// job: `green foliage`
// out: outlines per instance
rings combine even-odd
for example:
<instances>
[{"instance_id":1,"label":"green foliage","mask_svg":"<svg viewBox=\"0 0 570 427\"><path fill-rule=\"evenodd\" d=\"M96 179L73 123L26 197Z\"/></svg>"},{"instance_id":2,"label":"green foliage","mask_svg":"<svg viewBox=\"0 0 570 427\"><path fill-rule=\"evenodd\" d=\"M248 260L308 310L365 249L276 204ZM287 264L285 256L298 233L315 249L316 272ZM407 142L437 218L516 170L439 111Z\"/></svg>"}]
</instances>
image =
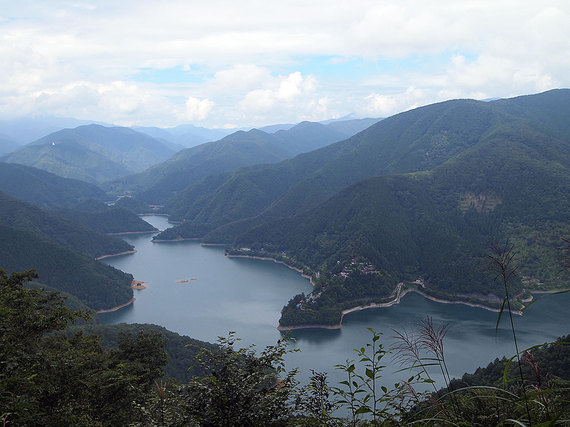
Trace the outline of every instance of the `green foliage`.
<instances>
[{"instance_id":1,"label":"green foliage","mask_svg":"<svg viewBox=\"0 0 570 427\"><path fill-rule=\"evenodd\" d=\"M118 350L104 351L96 336L87 336L80 332L70 336L60 333L67 325L86 314L72 311L64 305L62 297L58 294L23 287L24 282L37 278L35 272L14 273L9 276L0 269L0 411L5 425L126 425L136 418L138 412L132 402L141 400L149 390L151 385L162 373L161 368L166 361L162 338L152 334L126 335L121 337Z\"/></svg>"},{"instance_id":2,"label":"green foliage","mask_svg":"<svg viewBox=\"0 0 570 427\"><path fill-rule=\"evenodd\" d=\"M228 337L219 339L220 350L214 351L205 348L198 356L196 361L209 371L207 377L193 379L182 388L185 401L185 410L199 425L210 426L251 425L280 425L292 415L292 402L296 385L295 377L296 371L285 372L283 357L288 351L285 340L281 340L274 346L267 347L258 356L252 347L235 349L236 339L231 332Z\"/></svg>"},{"instance_id":3,"label":"green foliage","mask_svg":"<svg viewBox=\"0 0 570 427\"><path fill-rule=\"evenodd\" d=\"M204 368L196 363L195 359L202 348L207 348L213 351L218 348L216 345L187 337L168 330L161 326L149 324L124 324L110 325L91 324L78 327L72 327L68 329L68 333L74 333L78 330L82 330L87 334L100 336L101 344L106 350L117 349L123 335L136 336L140 334L155 335L161 336L166 343L165 348L168 355L168 360L163 369L165 377L174 380L179 383L186 383L193 377L202 377L206 375Z\"/></svg>"}]
</instances>

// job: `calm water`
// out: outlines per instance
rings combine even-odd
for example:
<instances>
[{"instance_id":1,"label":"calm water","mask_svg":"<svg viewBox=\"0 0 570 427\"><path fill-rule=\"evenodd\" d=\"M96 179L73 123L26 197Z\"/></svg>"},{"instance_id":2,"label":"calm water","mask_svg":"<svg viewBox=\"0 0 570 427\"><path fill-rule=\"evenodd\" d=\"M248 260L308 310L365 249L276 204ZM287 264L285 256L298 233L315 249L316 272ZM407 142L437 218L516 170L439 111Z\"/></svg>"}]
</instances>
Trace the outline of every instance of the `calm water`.
<instances>
[{"instance_id":1,"label":"calm water","mask_svg":"<svg viewBox=\"0 0 570 427\"><path fill-rule=\"evenodd\" d=\"M255 343L259 348L274 344L281 335L276 328L282 307L295 294L312 290L309 282L294 271L274 262L240 258L226 258L222 247L201 245L192 241L165 243L151 243L151 234L124 237L138 250L136 254L104 259L107 263L133 275L135 279L147 282L147 289L135 291L136 303L117 312L98 316L101 323L156 323L181 334L211 342L231 331L235 331L245 345ZM480 366L485 366L497 357L510 356L514 353L511 333L504 316L500 330L495 334L496 313L463 305L434 303L416 294L408 294L399 305L388 308L360 311L346 316L342 330L301 330L291 333L302 352L289 355L288 366L301 368L301 379L306 379L311 369L328 372L332 383L344 379L333 366L355 357L352 349L365 345L370 337L369 326L384 334L384 342L388 347L392 342L393 329L413 329L419 320L431 315L436 322L443 321L450 324L445 346L451 374L457 377ZM567 322L570 294L542 296L523 316L515 316L520 349L555 339L570 332ZM399 367L390 365L385 372L386 385L408 374L393 374ZM160 229L169 227L165 217L149 216L143 218ZM178 280L190 280L185 283L177 283Z\"/></svg>"}]
</instances>

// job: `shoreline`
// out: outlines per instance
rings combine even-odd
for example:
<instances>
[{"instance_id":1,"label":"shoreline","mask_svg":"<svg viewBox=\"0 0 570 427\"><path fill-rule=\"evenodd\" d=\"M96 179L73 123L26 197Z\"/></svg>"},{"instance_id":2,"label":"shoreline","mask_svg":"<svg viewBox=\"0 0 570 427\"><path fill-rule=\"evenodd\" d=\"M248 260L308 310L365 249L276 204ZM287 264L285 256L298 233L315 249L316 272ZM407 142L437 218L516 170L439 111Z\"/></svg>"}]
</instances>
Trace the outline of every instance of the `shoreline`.
<instances>
[{"instance_id":1,"label":"shoreline","mask_svg":"<svg viewBox=\"0 0 570 427\"><path fill-rule=\"evenodd\" d=\"M303 325L277 326L278 331L288 331L300 329L310 329L314 328L335 330L333 329L341 329L344 316L351 313L368 309L381 308L386 308L400 303L401 298L407 294L413 292L420 294L423 297L434 302L445 304L461 304L494 312L499 313L500 309L487 306L482 303L475 303L457 300L457 301L446 300L431 296L417 289L407 289L401 291L402 282L397 284L396 288L397 296L391 301L383 303L372 303L368 305L361 305L342 310L340 322L333 325L317 324ZM302 269L292 266L283 261L270 257L255 256L239 254L240 255L225 254L226 257L255 259L267 261L272 261L276 263L281 264L299 273L310 282L313 287L315 286L312 280L312 277L304 274ZM518 310L512 313L522 315L522 311ZM543 293L552 293L558 291L543 291Z\"/></svg>"},{"instance_id":2,"label":"shoreline","mask_svg":"<svg viewBox=\"0 0 570 427\"><path fill-rule=\"evenodd\" d=\"M135 297L132 297L130 300L123 304L113 307L109 309L104 309L96 311L96 314L102 314L114 312L127 306L133 303L136 299Z\"/></svg>"},{"instance_id":3,"label":"shoreline","mask_svg":"<svg viewBox=\"0 0 570 427\"><path fill-rule=\"evenodd\" d=\"M340 329L342 328L345 315L363 310L379 308L386 308L400 303L402 298L409 293L416 293L431 301L444 304L461 304L476 308L483 309L490 311L499 313L501 309L497 309L480 304L463 301L453 301L445 300L428 295L421 291L414 289L406 289L399 294L394 300L384 303L373 303L366 305L361 305L342 310L341 315L341 319L339 323L334 325L315 324L307 325L300 325L282 326L280 325L276 328L280 331L288 331L313 328L318 329ZM522 315L521 311L513 311L513 314Z\"/></svg>"},{"instance_id":4,"label":"shoreline","mask_svg":"<svg viewBox=\"0 0 570 427\"><path fill-rule=\"evenodd\" d=\"M136 250L132 250L130 251L126 251L118 253L113 254L109 254L103 255L99 257L96 257L95 260L99 260L112 257L130 254L133 254L137 252Z\"/></svg>"}]
</instances>

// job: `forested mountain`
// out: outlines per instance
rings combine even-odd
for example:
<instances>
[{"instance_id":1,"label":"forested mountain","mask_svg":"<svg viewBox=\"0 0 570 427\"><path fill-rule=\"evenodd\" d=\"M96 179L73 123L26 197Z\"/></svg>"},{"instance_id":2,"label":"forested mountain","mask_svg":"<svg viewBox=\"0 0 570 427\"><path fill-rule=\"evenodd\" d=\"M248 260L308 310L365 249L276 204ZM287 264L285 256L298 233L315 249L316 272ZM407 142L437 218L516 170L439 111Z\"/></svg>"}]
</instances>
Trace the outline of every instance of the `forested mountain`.
<instances>
[{"instance_id":1,"label":"forested mountain","mask_svg":"<svg viewBox=\"0 0 570 427\"><path fill-rule=\"evenodd\" d=\"M96 232L112 234L115 233L136 233L158 231L154 227L129 210L118 206L110 206L92 199L83 202L71 208L53 208L49 212L58 217L67 219L75 223L80 224Z\"/></svg>"},{"instance_id":2,"label":"forested mountain","mask_svg":"<svg viewBox=\"0 0 570 427\"><path fill-rule=\"evenodd\" d=\"M132 173L141 171L172 156L178 149L170 143L160 141L128 128L114 127L105 127L98 125L86 125L71 129L64 129L48 135L2 158L5 162L18 163L43 169L61 176L78 179L89 182L96 183L116 178Z\"/></svg>"},{"instance_id":3,"label":"forested mountain","mask_svg":"<svg viewBox=\"0 0 570 427\"><path fill-rule=\"evenodd\" d=\"M232 175L230 179L220 182L215 191L208 187L208 194L198 194L195 188L188 187L191 198L183 193L167 207L167 211L172 211L175 219L185 218L191 224L183 224L179 230L170 230L169 233L178 233L184 237L203 237L189 234L197 230L210 230L233 221L245 220L251 216L261 215L257 222L283 217L287 217L314 207L348 185L373 176L427 170L443 162L474 144L497 123L504 119L502 114L495 112L487 103L465 100L457 100L423 107L382 120L351 138L296 157L289 161ZM236 236L236 226L231 225L215 236L227 235L225 241L229 241ZM212 215L208 210L210 206L224 206L218 211L223 215ZM241 193L240 198L226 199L229 193Z\"/></svg>"},{"instance_id":4,"label":"forested mountain","mask_svg":"<svg viewBox=\"0 0 570 427\"><path fill-rule=\"evenodd\" d=\"M34 206L4 194L0 193L0 225L11 228L30 232L38 235L74 251L87 255L92 259L103 255L123 252L132 250L131 246L121 239L98 233L73 222L48 213Z\"/></svg>"},{"instance_id":5,"label":"forested mountain","mask_svg":"<svg viewBox=\"0 0 570 427\"><path fill-rule=\"evenodd\" d=\"M2 242L0 246L0 267L8 272L24 271L33 268L40 274L40 282L58 290L61 290L79 298L83 303L94 310L107 309L128 302L132 297L133 293L130 287L132 279L131 275L96 261L91 257L71 250L53 240L48 239L45 234L40 234L20 229L10 228L0 225L0 238Z\"/></svg>"},{"instance_id":6,"label":"forested mountain","mask_svg":"<svg viewBox=\"0 0 570 427\"><path fill-rule=\"evenodd\" d=\"M240 167L277 162L303 152L310 151L344 138L346 134L332 130L318 123L303 122L297 126L271 134L255 129L246 132L238 131L220 140L183 150L167 161L136 175L125 177L109 184L107 188L117 194L128 192L149 203L163 203L170 199L180 191L206 177L226 172Z\"/></svg>"},{"instance_id":7,"label":"forested mountain","mask_svg":"<svg viewBox=\"0 0 570 427\"><path fill-rule=\"evenodd\" d=\"M0 163L0 191L19 199L36 205L40 207L57 206L73 206L88 199L105 200L106 196L104 191L94 185L78 180L61 177L57 175L40 169L13 163Z\"/></svg>"},{"instance_id":8,"label":"forested mountain","mask_svg":"<svg viewBox=\"0 0 570 427\"><path fill-rule=\"evenodd\" d=\"M213 177L201 184L213 196L203 197L196 185L193 199L203 205L196 209L186 209L191 221L159 235L157 239L202 235L207 242L228 242L236 236L235 247L249 247L255 253L282 257L291 264L310 267L320 278L317 282L327 290L315 305L316 311L333 313L327 321L338 322L341 309L363 302L388 298L398 282L424 278L427 293L448 298L483 301L490 304L501 299L476 264L490 241L510 238L520 255L526 288L531 285L531 278L547 287L565 286L569 280L568 274L558 275L557 252L561 237L570 231L570 146L564 114L551 114L549 121L540 121L541 111L570 110L570 91L562 90L539 95L487 103L460 100L427 106L386 119L352 138L280 164L238 173L224 178ZM319 157L322 165L309 175L290 176L292 165L314 165ZM300 317L285 319L284 323L319 321L319 314L305 309ZM224 191L230 184L243 191Z\"/></svg>"}]
</instances>

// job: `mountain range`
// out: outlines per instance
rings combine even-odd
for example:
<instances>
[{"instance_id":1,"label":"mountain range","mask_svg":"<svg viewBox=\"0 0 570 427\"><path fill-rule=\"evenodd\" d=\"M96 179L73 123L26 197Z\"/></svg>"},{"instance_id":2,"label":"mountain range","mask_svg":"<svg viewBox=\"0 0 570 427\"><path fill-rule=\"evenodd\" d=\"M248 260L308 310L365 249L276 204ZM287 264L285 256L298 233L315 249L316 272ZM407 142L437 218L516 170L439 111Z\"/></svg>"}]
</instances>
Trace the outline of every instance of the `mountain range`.
<instances>
[{"instance_id":1,"label":"mountain range","mask_svg":"<svg viewBox=\"0 0 570 427\"><path fill-rule=\"evenodd\" d=\"M569 232L570 140L567 113L570 109L570 90L556 90L541 94L489 102L458 100L426 106L385 119L351 138L273 165L260 166L208 178L183 191L175 210L186 222L157 236L157 240L202 236L204 242L228 243L233 245L232 253L240 253L239 248L247 248L246 254L280 257L290 264L310 268L322 298L312 314L310 309L285 319L284 323L324 321L321 313L333 313L327 321L338 322L341 309L363 302L381 301L389 297L397 282L424 280L426 292L433 296L465 300L500 301L499 292L477 265L489 242L510 238L523 261L524 286L520 281L515 287L568 285L568 274L558 275L556 248L562 236Z\"/></svg>"},{"instance_id":2,"label":"mountain range","mask_svg":"<svg viewBox=\"0 0 570 427\"><path fill-rule=\"evenodd\" d=\"M79 179L87 182L98 183L141 171L172 156L180 147L172 143L158 140L128 128L114 127L106 127L99 125L92 124L70 129L65 129L52 133L0 158L3 162L24 164L48 171L64 177Z\"/></svg>"}]
</instances>

